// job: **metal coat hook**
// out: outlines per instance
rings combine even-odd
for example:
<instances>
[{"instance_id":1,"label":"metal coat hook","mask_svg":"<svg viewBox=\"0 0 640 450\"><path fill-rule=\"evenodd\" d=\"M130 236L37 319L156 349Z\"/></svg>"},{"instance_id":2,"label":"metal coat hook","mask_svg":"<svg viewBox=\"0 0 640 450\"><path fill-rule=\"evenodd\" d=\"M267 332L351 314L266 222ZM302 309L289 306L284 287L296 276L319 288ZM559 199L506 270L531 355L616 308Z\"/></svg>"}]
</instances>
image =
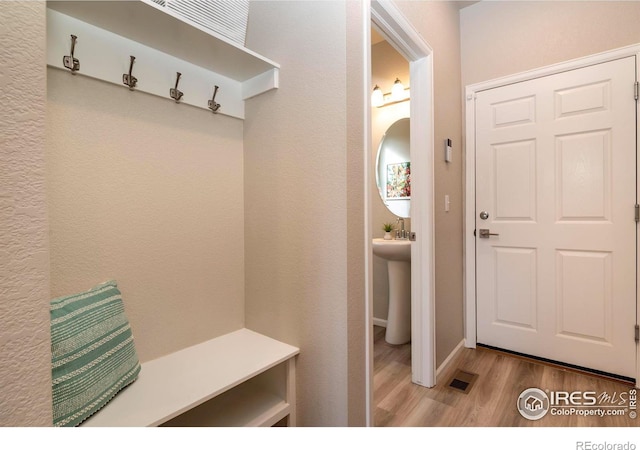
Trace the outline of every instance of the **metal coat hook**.
<instances>
[{"instance_id":1,"label":"metal coat hook","mask_svg":"<svg viewBox=\"0 0 640 450\"><path fill-rule=\"evenodd\" d=\"M175 84L175 87L170 89L170 97L174 99L177 102L175 103L179 102L183 95L183 92L179 91L178 89L178 85L181 74L180 72L177 72L177 76Z\"/></svg>"},{"instance_id":2,"label":"metal coat hook","mask_svg":"<svg viewBox=\"0 0 640 450\"><path fill-rule=\"evenodd\" d=\"M216 85L214 89L213 95L212 99L208 101L208 108L212 110L216 114L221 106L220 104L215 102L215 100L219 87Z\"/></svg>"},{"instance_id":3,"label":"metal coat hook","mask_svg":"<svg viewBox=\"0 0 640 450\"><path fill-rule=\"evenodd\" d=\"M71 34L71 52L70 56L63 56L63 63L64 67L69 69L74 75L76 71L79 71L80 65L78 59L74 57L74 52L77 36Z\"/></svg>"},{"instance_id":4,"label":"metal coat hook","mask_svg":"<svg viewBox=\"0 0 640 450\"><path fill-rule=\"evenodd\" d=\"M124 84L128 86L130 90L134 89L137 83L137 78L133 77L132 74L132 68L135 60L135 56L130 56L130 62L129 73L127 74L123 74L123 84Z\"/></svg>"}]
</instances>

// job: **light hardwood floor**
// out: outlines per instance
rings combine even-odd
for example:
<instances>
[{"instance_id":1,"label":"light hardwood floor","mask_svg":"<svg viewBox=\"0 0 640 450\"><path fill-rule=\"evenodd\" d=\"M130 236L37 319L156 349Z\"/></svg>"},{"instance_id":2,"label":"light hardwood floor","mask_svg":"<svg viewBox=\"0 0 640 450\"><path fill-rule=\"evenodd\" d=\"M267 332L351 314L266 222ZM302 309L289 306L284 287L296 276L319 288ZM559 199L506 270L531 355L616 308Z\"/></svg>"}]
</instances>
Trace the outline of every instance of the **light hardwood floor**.
<instances>
[{"instance_id":1,"label":"light hardwood floor","mask_svg":"<svg viewBox=\"0 0 640 450\"><path fill-rule=\"evenodd\" d=\"M384 328L375 326L374 351L374 402L376 406L374 418L375 426L396 427L404 426L423 427L431 426L442 427L476 427L636 427L640 426L640 418L632 419L628 415L612 417L553 416L549 413L540 420L530 421L520 415L515 405L522 390L532 387L553 391L595 391L598 395L602 393L627 393L634 387L628 384L555 367L485 349L462 349L437 380L437 386L429 389L411 383L410 344L398 346L387 344L384 340ZM480 375L467 395L447 386L457 368Z\"/></svg>"}]
</instances>

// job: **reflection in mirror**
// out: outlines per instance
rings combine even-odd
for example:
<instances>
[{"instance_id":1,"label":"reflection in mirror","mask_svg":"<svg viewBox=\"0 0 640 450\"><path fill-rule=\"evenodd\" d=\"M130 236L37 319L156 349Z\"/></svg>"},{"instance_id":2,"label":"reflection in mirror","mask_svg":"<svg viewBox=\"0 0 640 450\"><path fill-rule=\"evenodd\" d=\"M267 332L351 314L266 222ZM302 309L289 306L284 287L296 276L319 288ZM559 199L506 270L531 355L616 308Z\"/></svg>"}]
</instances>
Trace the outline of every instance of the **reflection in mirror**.
<instances>
[{"instance_id":1,"label":"reflection in mirror","mask_svg":"<svg viewBox=\"0 0 640 450\"><path fill-rule=\"evenodd\" d=\"M410 158L410 118L403 118L393 123L388 129L382 139L378 149L376 165L376 181L381 199L390 212L399 217L410 218L411 179Z\"/></svg>"}]
</instances>

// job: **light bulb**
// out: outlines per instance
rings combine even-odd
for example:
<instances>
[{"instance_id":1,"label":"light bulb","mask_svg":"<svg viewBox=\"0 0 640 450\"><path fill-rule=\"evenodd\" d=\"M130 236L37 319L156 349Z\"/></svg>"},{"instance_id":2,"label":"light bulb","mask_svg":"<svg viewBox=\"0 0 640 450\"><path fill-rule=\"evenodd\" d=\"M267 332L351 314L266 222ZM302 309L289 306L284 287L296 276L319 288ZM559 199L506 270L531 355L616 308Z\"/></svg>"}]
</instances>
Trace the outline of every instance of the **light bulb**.
<instances>
[{"instance_id":1,"label":"light bulb","mask_svg":"<svg viewBox=\"0 0 640 450\"><path fill-rule=\"evenodd\" d=\"M378 85L376 85L373 90L371 97L371 103L373 107L379 107L383 105L384 103L384 99L382 91Z\"/></svg>"},{"instance_id":2,"label":"light bulb","mask_svg":"<svg viewBox=\"0 0 640 450\"><path fill-rule=\"evenodd\" d=\"M392 88L391 93L391 98L393 101L397 101L404 100L405 96L404 87L398 78L397 77Z\"/></svg>"}]
</instances>

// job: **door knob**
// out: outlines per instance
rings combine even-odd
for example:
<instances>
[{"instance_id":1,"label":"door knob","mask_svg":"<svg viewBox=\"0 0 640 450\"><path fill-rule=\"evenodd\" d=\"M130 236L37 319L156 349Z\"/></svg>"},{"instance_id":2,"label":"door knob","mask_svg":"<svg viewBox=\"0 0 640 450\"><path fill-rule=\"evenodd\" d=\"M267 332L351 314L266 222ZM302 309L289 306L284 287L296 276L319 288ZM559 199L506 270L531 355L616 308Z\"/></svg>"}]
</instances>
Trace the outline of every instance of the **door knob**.
<instances>
[{"instance_id":1,"label":"door knob","mask_svg":"<svg viewBox=\"0 0 640 450\"><path fill-rule=\"evenodd\" d=\"M497 233L490 233L490 230L488 229L479 229L479 237L484 239L488 239L491 236L499 236L499 234Z\"/></svg>"},{"instance_id":2,"label":"door knob","mask_svg":"<svg viewBox=\"0 0 640 450\"><path fill-rule=\"evenodd\" d=\"M485 211L481 211L479 215L479 217L483 220L487 220L489 217L489 213Z\"/></svg>"}]
</instances>

